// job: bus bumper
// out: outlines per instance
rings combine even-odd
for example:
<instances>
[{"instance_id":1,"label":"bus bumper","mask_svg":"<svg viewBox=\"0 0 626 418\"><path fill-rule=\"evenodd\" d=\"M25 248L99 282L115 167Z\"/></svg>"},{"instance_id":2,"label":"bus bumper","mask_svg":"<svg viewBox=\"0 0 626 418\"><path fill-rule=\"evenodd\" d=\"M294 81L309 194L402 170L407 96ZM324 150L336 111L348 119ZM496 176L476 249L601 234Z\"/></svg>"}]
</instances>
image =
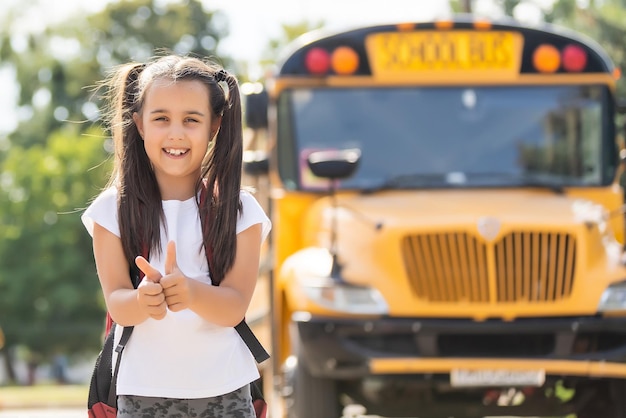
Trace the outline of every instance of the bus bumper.
<instances>
[{"instance_id":1,"label":"bus bumper","mask_svg":"<svg viewBox=\"0 0 626 418\"><path fill-rule=\"evenodd\" d=\"M543 370L546 375L626 378L626 318L580 317L520 319L512 321L490 320L479 322L466 319L380 318L372 319L342 319L315 316L299 321L302 315L294 315L300 354L299 361L304 361L313 376L340 379L351 379L374 375L423 374L450 374L451 370L469 368L476 369Z\"/></svg>"}]
</instances>

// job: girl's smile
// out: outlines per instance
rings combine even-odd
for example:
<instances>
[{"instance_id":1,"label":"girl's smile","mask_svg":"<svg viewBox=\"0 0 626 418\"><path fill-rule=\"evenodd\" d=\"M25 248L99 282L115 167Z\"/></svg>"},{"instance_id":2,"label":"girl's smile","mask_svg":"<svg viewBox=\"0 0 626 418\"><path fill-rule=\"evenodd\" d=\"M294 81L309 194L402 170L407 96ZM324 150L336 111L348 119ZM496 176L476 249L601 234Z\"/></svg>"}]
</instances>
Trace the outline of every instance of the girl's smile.
<instances>
[{"instance_id":1,"label":"girl's smile","mask_svg":"<svg viewBox=\"0 0 626 418\"><path fill-rule=\"evenodd\" d=\"M168 154L173 157L179 157L186 154L190 150L188 149L181 149L167 148L163 150Z\"/></svg>"}]
</instances>

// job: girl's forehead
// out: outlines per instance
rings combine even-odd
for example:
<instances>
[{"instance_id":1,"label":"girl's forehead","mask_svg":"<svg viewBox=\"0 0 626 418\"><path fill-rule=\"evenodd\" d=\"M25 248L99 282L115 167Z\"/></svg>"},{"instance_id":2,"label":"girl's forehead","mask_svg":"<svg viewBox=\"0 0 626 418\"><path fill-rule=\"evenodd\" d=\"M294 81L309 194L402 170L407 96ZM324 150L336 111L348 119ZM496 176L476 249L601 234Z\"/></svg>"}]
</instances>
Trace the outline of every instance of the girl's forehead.
<instances>
[{"instance_id":1,"label":"girl's forehead","mask_svg":"<svg viewBox=\"0 0 626 418\"><path fill-rule=\"evenodd\" d=\"M199 80L175 80L160 78L155 80L147 86L145 93L145 104L156 101L161 102L174 102L179 101L188 102L190 101L197 104L204 104L208 106L209 102L209 91L207 86Z\"/></svg>"}]
</instances>

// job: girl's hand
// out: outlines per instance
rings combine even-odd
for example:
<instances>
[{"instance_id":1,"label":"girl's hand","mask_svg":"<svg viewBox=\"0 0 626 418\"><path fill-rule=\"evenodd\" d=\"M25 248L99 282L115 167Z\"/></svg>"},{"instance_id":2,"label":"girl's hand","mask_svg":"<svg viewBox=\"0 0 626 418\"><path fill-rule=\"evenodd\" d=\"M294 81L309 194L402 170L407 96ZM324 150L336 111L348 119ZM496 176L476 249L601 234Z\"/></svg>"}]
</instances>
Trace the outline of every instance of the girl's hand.
<instances>
[{"instance_id":1,"label":"girl's hand","mask_svg":"<svg viewBox=\"0 0 626 418\"><path fill-rule=\"evenodd\" d=\"M176 249L175 242L170 241L167 246L167 251L165 261L165 274L160 280L160 285L162 286L166 304L169 309L174 312L180 311L189 307L191 298L191 293L189 284L189 280L179 269L176 262Z\"/></svg>"},{"instance_id":2,"label":"girl's hand","mask_svg":"<svg viewBox=\"0 0 626 418\"><path fill-rule=\"evenodd\" d=\"M162 285L159 282L162 276L160 272L152 267L145 258L138 256L135 261L137 266L145 275L137 289L137 300L140 306L143 307L150 317L157 320L163 319L167 312L167 305L165 301L165 296Z\"/></svg>"}]
</instances>

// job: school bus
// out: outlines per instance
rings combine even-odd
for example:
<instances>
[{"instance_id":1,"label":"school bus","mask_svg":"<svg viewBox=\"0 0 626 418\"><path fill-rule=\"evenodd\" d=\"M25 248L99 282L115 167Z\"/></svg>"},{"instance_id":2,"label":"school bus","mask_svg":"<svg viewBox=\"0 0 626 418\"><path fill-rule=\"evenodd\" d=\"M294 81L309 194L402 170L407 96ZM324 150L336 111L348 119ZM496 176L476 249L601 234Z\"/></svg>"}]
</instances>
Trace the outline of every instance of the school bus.
<instances>
[{"instance_id":1,"label":"school bus","mask_svg":"<svg viewBox=\"0 0 626 418\"><path fill-rule=\"evenodd\" d=\"M267 146L245 153L245 173L265 180L258 194L271 213L271 366L275 388L285 399L289 418L338 418L345 404L360 404L367 414L398 417L562 416L576 413L578 418L626 417L626 268L624 264L623 193L618 181L621 171L616 85L620 74L604 50L583 35L547 24L528 27L511 20L489 21L461 15L447 20L367 26L333 33L313 32L296 41L266 86L267 101L257 99L246 110L251 115L267 114Z\"/></svg>"}]
</instances>

